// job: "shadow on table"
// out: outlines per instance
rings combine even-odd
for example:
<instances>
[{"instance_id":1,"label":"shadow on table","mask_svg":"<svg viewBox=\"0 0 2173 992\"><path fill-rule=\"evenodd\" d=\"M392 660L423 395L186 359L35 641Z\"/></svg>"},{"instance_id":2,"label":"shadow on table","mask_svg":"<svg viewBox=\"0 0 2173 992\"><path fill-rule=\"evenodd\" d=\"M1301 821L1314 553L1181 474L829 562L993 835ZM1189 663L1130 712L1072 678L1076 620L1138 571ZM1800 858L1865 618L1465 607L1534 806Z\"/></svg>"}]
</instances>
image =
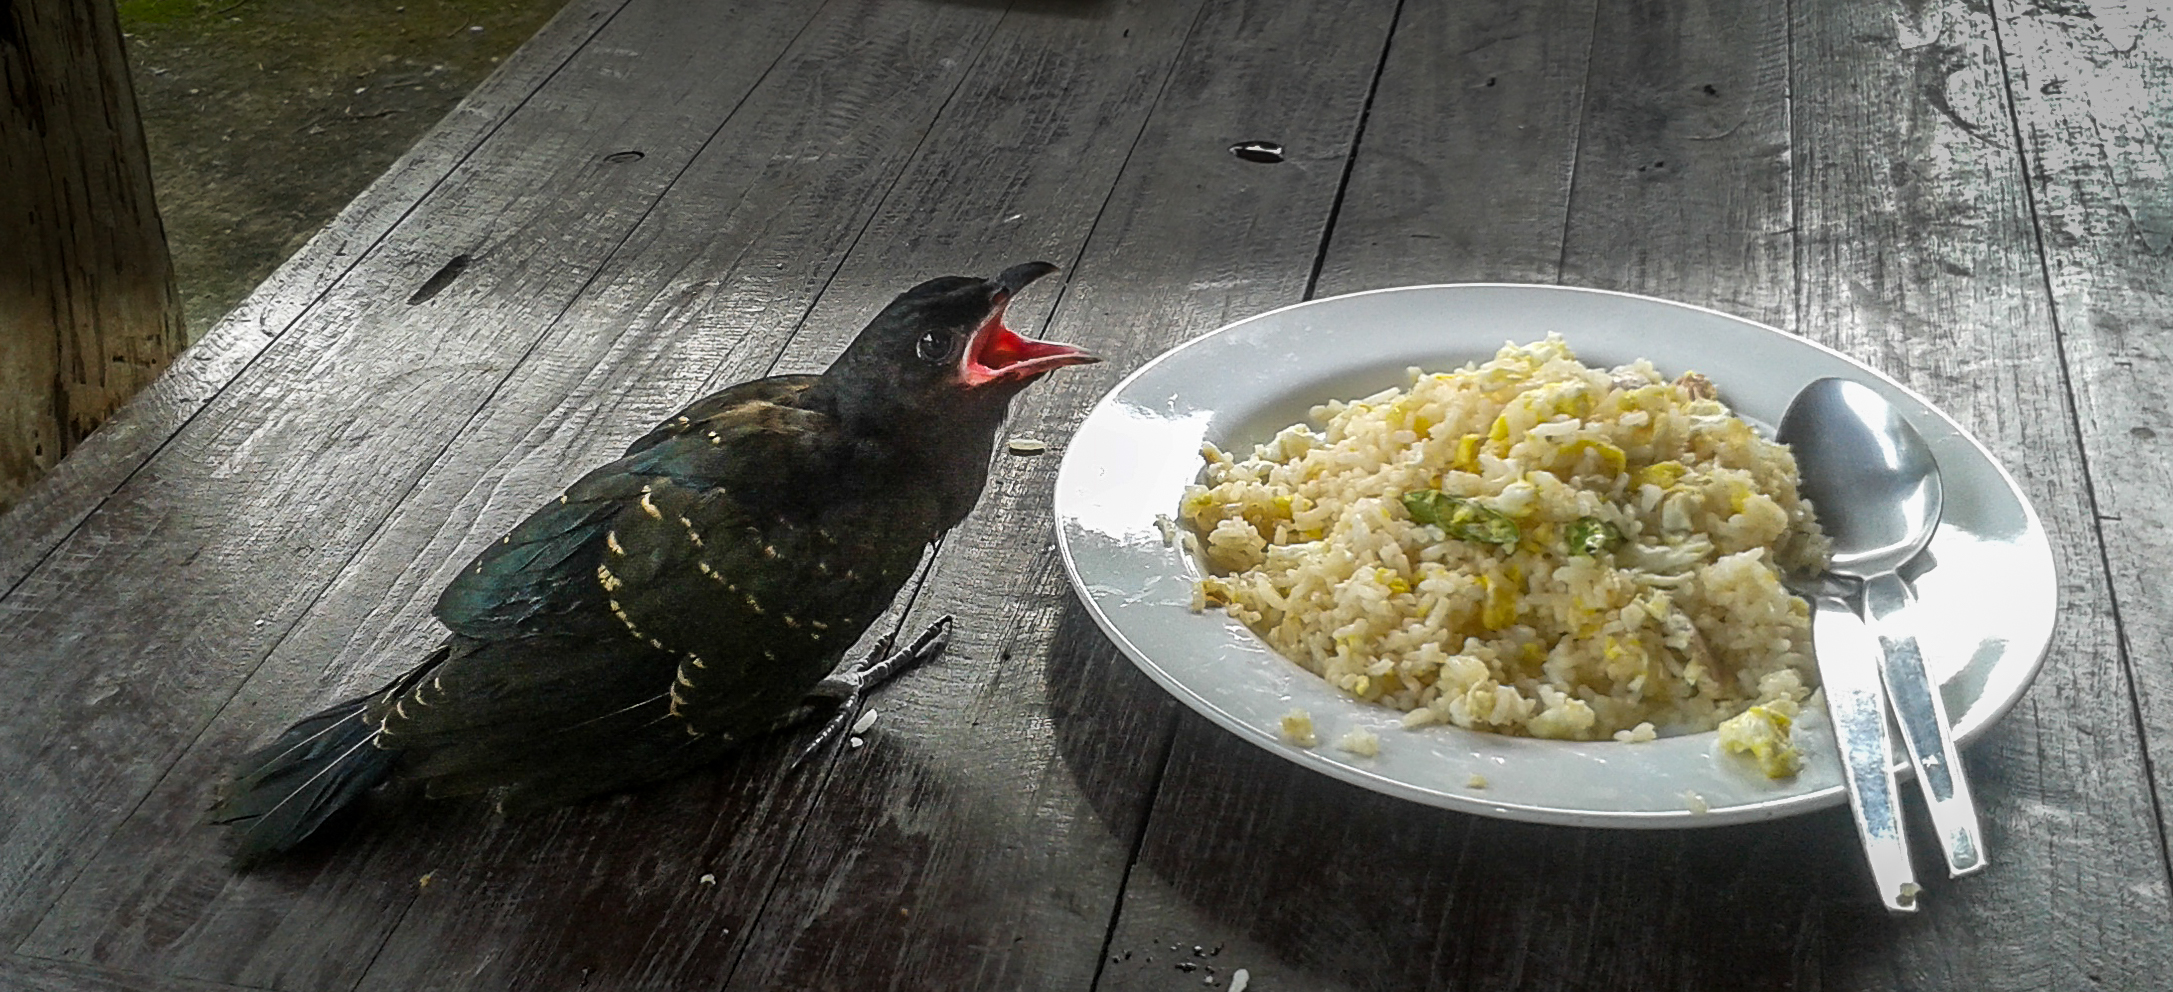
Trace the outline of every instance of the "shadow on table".
<instances>
[{"instance_id":1,"label":"shadow on table","mask_svg":"<svg viewBox=\"0 0 2173 992\"><path fill-rule=\"evenodd\" d=\"M237 875L214 863L196 869L224 890L200 919L182 921L191 932L169 967L190 978L285 987L347 987L368 967L367 988L565 986L566 975L610 988L703 987L730 970L790 835L778 825L806 806L823 776L781 772L795 741L756 741L741 758L657 786L540 811L501 815L481 798L425 800L412 788L377 797L289 855ZM225 842L209 828L188 838L189 847L224 850ZM320 971L294 974L299 961L323 962Z\"/></svg>"},{"instance_id":2,"label":"shadow on table","mask_svg":"<svg viewBox=\"0 0 2173 992\"><path fill-rule=\"evenodd\" d=\"M1176 715L1167 761L1123 899L1102 989L1164 987L1178 969L1198 982L1207 965L1248 968L1256 982L1273 973L1312 987L1366 989L1539 987L1749 989L1820 988L1821 972L1910 924L1887 920L1874 899L1845 807L1774 822L1695 830L1597 830L1501 821L1408 803L1318 775L1252 746L1178 705L1127 661L1075 602L1068 607L1047 674L1052 699L1096 698L1100 705L1053 708L1058 747L1082 788L1112 831L1132 832L1139 798L1109 790L1107 724L1126 713L1166 704ZM1926 881L1935 902L1943 882Z\"/></svg>"}]
</instances>

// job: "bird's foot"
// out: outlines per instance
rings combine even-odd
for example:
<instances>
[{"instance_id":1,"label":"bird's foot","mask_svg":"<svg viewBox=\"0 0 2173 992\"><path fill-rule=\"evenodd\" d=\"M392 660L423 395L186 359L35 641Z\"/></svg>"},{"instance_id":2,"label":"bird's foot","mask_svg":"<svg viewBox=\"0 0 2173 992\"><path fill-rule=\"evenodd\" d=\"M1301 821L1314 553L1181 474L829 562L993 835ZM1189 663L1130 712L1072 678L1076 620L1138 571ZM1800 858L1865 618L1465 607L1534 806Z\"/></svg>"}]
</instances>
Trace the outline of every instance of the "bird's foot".
<instances>
[{"instance_id":1,"label":"bird's foot","mask_svg":"<svg viewBox=\"0 0 2173 992\"><path fill-rule=\"evenodd\" d=\"M810 697L837 700L835 712L791 764L796 768L837 739L854 718L867 694L899 675L941 654L947 645L954 625L953 617L946 615L936 621L906 648L892 652L894 637L886 636L875 649L860 659L847 662L811 690Z\"/></svg>"}]
</instances>

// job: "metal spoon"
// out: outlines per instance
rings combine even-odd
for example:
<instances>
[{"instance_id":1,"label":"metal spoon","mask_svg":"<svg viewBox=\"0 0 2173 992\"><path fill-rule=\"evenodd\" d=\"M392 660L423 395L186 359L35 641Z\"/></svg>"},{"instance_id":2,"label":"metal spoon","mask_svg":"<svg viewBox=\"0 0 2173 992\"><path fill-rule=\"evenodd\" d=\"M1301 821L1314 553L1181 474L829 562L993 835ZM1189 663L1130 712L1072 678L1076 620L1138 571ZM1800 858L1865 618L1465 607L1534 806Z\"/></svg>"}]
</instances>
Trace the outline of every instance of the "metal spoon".
<instances>
[{"instance_id":1,"label":"metal spoon","mask_svg":"<svg viewBox=\"0 0 2173 992\"><path fill-rule=\"evenodd\" d=\"M1832 545L1830 573L1861 581L1866 615L1884 653L1879 667L1953 876L1985 867L1980 828L1938 689L1929 676L1904 614L1913 596L1895 571L1920 553L1935 531L1944 499L1936 462L1919 434L1881 395L1857 382L1832 378L1815 381L1797 395L1781 422L1778 438L1792 447L1802 474L1802 493L1812 501ZM1886 756L1884 716L1863 728L1863 712L1849 712L1856 733L1844 733L1831 676L1840 673L1848 708L1876 702L1876 685L1867 696L1852 683L1866 681L1847 651L1820 651L1820 665L1849 775L1852 799L1858 799L1863 778L1885 786L1881 816L1894 816L1894 841L1885 856L1899 852L1907 868ZM1815 603L1814 634L1823 646L1862 643L1855 612L1829 594ZM1913 909L1913 889L1903 898L1898 882L1890 889L1874 852L1874 870L1890 909ZM1868 853L1875 837L1863 820L1868 801L1855 802ZM1869 763L1875 758L1880 772L1871 775Z\"/></svg>"}]
</instances>

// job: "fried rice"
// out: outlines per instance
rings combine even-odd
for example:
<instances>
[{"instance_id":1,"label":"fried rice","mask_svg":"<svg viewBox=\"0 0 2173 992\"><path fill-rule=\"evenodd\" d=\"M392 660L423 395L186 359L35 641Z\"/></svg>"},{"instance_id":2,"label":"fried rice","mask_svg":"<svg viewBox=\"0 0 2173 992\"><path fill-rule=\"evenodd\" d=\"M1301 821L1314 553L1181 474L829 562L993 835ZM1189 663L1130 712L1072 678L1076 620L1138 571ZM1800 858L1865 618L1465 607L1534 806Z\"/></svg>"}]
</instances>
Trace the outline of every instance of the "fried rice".
<instances>
[{"instance_id":1,"label":"fried rice","mask_svg":"<svg viewBox=\"0 0 2173 992\"><path fill-rule=\"evenodd\" d=\"M1807 605L1782 587L1781 570L1819 569L1826 549L1789 452L1728 411L1711 383L1693 372L1670 380L1644 360L1611 369L1585 367L1558 335L1533 344L1504 346L1491 361L1444 373L1410 369L1408 386L1313 408L1314 425L1293 424L1241 460L1207 445L1203 484L1187 488L1178 515L1209 574L1196 584L1195 609L1219 605L1291 659L1353 697L1403 711L1406 728L1435 723L1541 738L1634 741L1714 729L1737 715L1724 738L1777 743L1758 754L1769 775L1793 772L1786 727L1814 686Z\"/></svg>"}]
</instances>

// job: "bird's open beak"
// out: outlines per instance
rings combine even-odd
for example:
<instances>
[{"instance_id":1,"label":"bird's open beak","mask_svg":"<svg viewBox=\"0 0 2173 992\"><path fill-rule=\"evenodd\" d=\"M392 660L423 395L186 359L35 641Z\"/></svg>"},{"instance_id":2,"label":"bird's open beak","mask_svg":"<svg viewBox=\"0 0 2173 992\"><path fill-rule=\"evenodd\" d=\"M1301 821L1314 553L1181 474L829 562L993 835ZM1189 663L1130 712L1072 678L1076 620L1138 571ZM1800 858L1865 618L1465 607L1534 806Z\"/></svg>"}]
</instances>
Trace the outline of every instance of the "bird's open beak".
<instances>
[{"instance_id":1,"label":"bird's open beak","mask_svg":"<svg viewBox=\"0 0 2173 992\"><path fill-rule=\"evenodd\" d=\"M993 280L998 287L990 314L976 330L961 359L960 378L969 389L993 382L1026 380L1062 366L1100 362L1100 358L1074 346L1024 337L1004 326L1003 317L1012 295L1031 281L1056 270L1055 266L1039 261L1011 267Z\"/></svg>"}]
</instances>

